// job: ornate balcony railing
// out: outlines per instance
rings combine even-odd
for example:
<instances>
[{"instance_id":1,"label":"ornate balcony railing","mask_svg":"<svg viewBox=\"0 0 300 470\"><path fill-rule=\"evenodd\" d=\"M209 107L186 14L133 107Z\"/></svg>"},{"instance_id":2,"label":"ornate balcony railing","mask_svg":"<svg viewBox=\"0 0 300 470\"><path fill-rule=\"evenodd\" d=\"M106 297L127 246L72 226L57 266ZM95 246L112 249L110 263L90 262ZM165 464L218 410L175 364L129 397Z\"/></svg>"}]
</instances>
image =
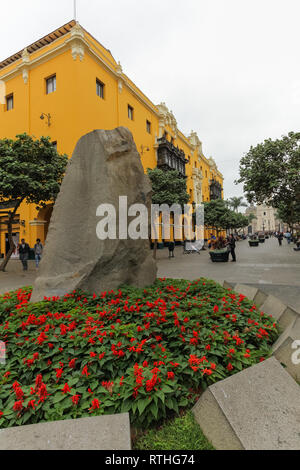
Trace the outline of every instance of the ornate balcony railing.
<instances>
[{"instance_id":1,"label":"ornate balcony railing","mask_svg":"<svg viewBox=\"0 0 300 470\"><path fill-rule=\"evenodd\" d=\"M164 137L158 139L158 147L157 151L158 155L158 160L157 167L164 170L177 170L183 177L187 177L186 176L185 166L188 161L185 157L184 152L177 147L176 147Z\"/></svg>"}]
</instances>

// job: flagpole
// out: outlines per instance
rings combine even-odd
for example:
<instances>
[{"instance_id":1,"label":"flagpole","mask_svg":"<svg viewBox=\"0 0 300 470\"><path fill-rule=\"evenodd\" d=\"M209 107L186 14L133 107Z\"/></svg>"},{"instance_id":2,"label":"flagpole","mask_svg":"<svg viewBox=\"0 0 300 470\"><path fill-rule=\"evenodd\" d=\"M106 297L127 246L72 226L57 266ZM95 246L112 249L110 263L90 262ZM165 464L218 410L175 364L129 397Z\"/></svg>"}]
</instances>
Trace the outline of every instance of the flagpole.
<instances>
[{"instance_id":1,"label":"flagpole","mask_svg":"<svg viewBox=\"0 0 300 470\"><path fill-rule=\"evenodd\" d=\"M76 0L74 0L74 20L77 21L77 11L76 4Z\"/></svg>"}]
</instances>

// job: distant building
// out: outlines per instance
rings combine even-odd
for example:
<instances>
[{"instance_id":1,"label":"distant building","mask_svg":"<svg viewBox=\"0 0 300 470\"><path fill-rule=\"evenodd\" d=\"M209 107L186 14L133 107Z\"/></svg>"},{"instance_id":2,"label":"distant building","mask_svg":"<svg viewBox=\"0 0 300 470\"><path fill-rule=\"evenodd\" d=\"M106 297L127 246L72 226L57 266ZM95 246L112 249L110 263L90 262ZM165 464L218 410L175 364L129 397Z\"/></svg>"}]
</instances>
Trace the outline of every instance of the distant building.
<instances>
[{"instance_id":1,"label":"distant building","mask_svg":"<svg viewBox=\"0 0 300 470\"><path fill-rule=\"evenodd\" d=\"M272 231L287 231L287 225L282 222L276 218L276 209L273 208L264 204L255 206L252 203L246 210L244 215L248 216L252 213L256 218L253 219L248 227L248 233L250 234L263 231L267 232Z\"/></svg>"}]
</instances>

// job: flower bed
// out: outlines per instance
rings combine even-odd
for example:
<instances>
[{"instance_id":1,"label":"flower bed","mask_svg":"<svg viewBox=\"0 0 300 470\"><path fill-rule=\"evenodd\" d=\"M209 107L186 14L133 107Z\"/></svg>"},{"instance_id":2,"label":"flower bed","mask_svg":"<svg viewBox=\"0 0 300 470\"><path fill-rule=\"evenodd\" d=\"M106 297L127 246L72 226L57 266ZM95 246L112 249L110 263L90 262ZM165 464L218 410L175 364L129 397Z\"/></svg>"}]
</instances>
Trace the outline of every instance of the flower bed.
<instances>
[{"instance_id":1,"label":"flower bed","mask_svg":"<svg viewBox=\"0 0 300 470\"><path fill-rule=\"evenodd\" d=\"M202 390L209 385L269 357L271 344L277 339L278 331L273 318L262 313L245 297L227 290L213 281L202 279L192 281L160 279L151 287L144 289L125 287L118 291L105 292L99 296L75 292L62 298L53 298L34 304L28 303L31 291L29 287L0 297L0 340L6 343L7 363L0 367L0 428L39 422L129 411L132 422L144 427L167 416L170 411L177 413L180 408L192 406Z\"/></svg>"}]
</instances>

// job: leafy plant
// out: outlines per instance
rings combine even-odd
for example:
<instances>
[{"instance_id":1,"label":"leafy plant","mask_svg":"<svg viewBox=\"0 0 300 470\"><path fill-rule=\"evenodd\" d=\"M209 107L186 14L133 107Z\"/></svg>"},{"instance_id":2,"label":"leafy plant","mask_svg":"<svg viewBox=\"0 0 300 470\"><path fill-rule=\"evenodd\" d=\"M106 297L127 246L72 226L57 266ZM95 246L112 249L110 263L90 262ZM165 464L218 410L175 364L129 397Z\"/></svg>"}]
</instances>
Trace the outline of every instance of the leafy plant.
<instances>
[{"instance_id":1,"label":"leafy plant","mask_svg":"<svg viewBox=\"0 0 300 470\"><path fill-rule=\"evenodd\" d=\"M118 291L104 292L98 296L75 291L61 298L46 299L37 303L29 303L31 288L26 288L0 296L0 340L6 344L7 364L0 366L0 428L39 422L129 411L132 423L145 428L193 404L208 385L223 379L268 357L271 351L271 345L278 336L277 324L273 318L261 312L244 296L225 289L215 282L202 278L195 281L161 279L144 289L125 286Z\"/></svg>"},{"instance_id":2,"label":"leafy plant","mask_svg":"<svg viewBox=\"0 0 300 470\"><path fill-rule=\"evenodd\" d=\"M40 207L44 207L47 201L54 202L58 193L67 162L67 156L58 154L51 142L49 137L43 137L35 140L30 136L26 134L16 135L16 140L6 139L0 140L0 202L4 202L11 208L0 212L8 218L1 222L7 224L7 229L10 248L5 258L0 267L0 270L4 271L14 249L14 244L12 236L12 227L18 209L23 202L32 203L36 204Z\"/></svg>"}]
</instances>

